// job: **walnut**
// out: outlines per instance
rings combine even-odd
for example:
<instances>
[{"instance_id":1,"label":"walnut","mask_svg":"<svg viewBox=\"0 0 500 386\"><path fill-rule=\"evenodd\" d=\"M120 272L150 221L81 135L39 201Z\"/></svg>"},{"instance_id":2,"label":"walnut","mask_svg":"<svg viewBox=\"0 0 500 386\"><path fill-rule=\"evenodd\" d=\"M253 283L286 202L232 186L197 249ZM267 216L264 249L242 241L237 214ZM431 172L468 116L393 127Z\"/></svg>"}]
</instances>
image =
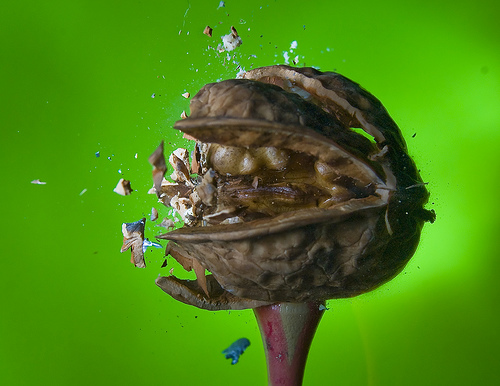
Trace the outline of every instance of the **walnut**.
<instances>
[{"instance_id":1,"label":"walnut","mask_svg":"<svg viewBox=\"0 0 500 386\"><path fill-rule=\"evenodd\" d=\"M415 252L424 222L435 220L434 212L424 209L429 194L407 149L400 130L379 101L356 83L335 72L321 72L311 68L294 68L280 65L260 68L244 73L241 79L233 79L206 85L191 99L191 116L176 123L174 128L197 140L192 168L184 151L171 157L176 183L160 187L169 200L162 200L167 205L176 205L189 214L183 227L159 236L175 246L175 259L194 262L212 273L195 282L185 281L172 276L157 278L157 285L176 299L206 309L242 309L280 302L306 302L354 296L372 290L396 276ZM194 170L198 176L189 175Z\"/></svg>"}]
</instances>

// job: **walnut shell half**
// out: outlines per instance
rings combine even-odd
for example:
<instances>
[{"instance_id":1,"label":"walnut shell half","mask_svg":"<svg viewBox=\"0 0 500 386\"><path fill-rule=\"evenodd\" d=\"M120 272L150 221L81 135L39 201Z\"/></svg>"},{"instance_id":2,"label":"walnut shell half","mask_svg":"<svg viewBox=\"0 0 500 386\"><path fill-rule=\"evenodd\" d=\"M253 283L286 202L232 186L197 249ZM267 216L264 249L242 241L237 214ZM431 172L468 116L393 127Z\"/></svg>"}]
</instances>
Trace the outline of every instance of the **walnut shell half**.
<instances>
[{"instance_id":1,"label":"walnut shell half","mask_svg":"<svg viewBox=\"0 0 500 386\"><path fill-rule=\"evenodd\" d=\"M191 101L191 116L174 124L175 128L197 140L193 161L198 177L183 176L177 180L177 194L163 201L182 202L190 208L189 225L158 237L174 243L177 252L211 272L200 284L181 280L171 276L157 279L157 284L176 299L206 309L241 309L279 302L302 302L354 296L374 289L397 275L415 252L424 222L435 220L434 212L423 209L429 195L414 163L409 156L400 130L377 99L357 84L337 73L321 72L311 68L294 68L280 65L260 68L244 73L243 77L205 85ZM171 182L166 192L172 190Z\"/></svg>"}]
</instances>

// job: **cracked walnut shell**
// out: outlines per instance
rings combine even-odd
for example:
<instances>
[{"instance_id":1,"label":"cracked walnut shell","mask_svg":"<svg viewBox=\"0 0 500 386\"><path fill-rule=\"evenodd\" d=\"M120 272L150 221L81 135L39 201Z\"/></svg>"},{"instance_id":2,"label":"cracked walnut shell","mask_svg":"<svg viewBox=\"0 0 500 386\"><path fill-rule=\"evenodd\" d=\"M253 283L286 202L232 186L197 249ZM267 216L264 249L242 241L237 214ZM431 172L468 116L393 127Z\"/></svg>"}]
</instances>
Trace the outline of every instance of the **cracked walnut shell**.
<instances>
[{"instance_id":1,"label":"cracked walnut shell","mask_svg":"<svg viewBox=\"0 0 500 386\"><path fill-rule=\"evenodd\" d=\"M357 84L337 73L279 65L253 69L239 78L205 85L191 101L189 118L177 122L174 128L197 140L191 166L185 156L171 158L175 183L163 182L157 193L162 203L184 209L185 226L157 237L169 240L170 249L188 266L197 267L198 282L189 281L170 276L157 278L157 285L179 301L209 310L250 308L278 302L302 302L354 296L372 290L396 276L403 268L416 250L424 222L435 220L434 212L423 209L429 194L412 159L408 155L405 142L398 127L378 100ZM212 274L200 278L205 268Z\"/></svg>"}]
</instances>

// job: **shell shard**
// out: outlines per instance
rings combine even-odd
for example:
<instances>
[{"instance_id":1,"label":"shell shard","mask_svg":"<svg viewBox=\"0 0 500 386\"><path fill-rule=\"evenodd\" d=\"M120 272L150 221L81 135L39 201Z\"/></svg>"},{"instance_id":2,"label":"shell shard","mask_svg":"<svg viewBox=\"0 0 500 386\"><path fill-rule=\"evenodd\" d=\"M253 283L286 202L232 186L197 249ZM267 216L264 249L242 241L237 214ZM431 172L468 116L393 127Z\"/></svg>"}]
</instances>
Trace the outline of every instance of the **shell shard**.
<instances>
[{"instance_id":1,"label":"shell shard","mask_svg":"<svg viewBox=\"0 0 500 386\"><path fill-rule=\"evenodd\" d=\"M142 219L135 222L122 224L122 232L124 237L122 246L120 252L124 252L131 248L131 263L140 268L145 268L144 252L143 248L145 240L144 237L145 224L146 218L142 218Z\"/></svg>"},{"instance_id":2,"label":"shell shard","mask_svg":"<svg viewBox=\"0 0 500 386\"><path fill-rule=\"evenodd\" d=\"M434 213L423 208L429 195L414 163L408 155L405 142L397 126L379 101L357 84L336 73L284 66L269 66L246 72L241 78L206 85L191 99L191 116L174 124L174 128L197 140L191 167L184 151L171 158L177 182L162 186L165 205L182 205L185 210L185 226L157 237L168 240L179 254L198 264L196 284L169 276L157 279L157 284L176 299L206 309L239 309L280 302L306 302L353 296L369 291L388 281L401 271L416 249L424 222L434 220ZM212 273L205 278L204 269ZM193 178L188 171L197 173Z\"/></svg>"},{"instance_id":3,"label":"shell shard","mask_svg":"<svg viewBox=\"0 0 500 386\"><path fill-rule=\"evenodd\" d=\"M114 189L113 190L114 192L123 196L125 196L130 195L133 190L131 187L131 184L129 180L124 180L126 179L121 178Z\"/></svg>"},{"instance_id":4,"label":"shell shard","mask_svg":"<svg viewBox=\"0 0 500 386\"><path fill-rule=\"evenodd\" d=\"M159 198L162 192L161 188L164 177L166 170L166 164L164 156L164 141L162 141L155 151L151 154L148 160L153 167L152 173L155 192Z\"/></svg>"}]
</instances>

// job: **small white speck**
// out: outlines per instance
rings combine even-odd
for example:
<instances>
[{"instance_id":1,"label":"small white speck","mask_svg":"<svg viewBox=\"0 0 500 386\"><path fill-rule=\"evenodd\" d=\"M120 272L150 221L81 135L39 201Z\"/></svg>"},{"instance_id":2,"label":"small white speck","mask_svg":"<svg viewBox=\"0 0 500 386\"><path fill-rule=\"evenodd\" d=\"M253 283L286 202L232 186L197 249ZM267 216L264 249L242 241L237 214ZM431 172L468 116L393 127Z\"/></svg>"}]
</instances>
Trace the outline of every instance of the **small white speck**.
<instances>
[{"instance_id":1,"label":"small white speck","mask_svg":"<svg viewBox=\"0 0 500 386\"><path fill-rule=\"evenodd\" d=\"M42 181L38 179L31 181L32 184L40 185L44 185L48 183L43 181Z\"/></svg>"},{"instance_id":2,"label":"small white speck","mask_svg":"<svg viewBox=\"0 0 500 386\"><path fill-rule=\"evenodd\" d=\"M285 51L283 54L284 59L286 64L289 64L289 56L288 52Z\"/></svg>"},{"instance_id":3,"label":"small white speck","mask_svg":"<svg viewBox=\"0 0 500 386\"><path fill-rule=\"evenodd\" d=\"M236 73L236 78L238 79L243 77L243 76L246 72L244 68L240 68L237 74Z\"/></svg>"}]
</instances>

